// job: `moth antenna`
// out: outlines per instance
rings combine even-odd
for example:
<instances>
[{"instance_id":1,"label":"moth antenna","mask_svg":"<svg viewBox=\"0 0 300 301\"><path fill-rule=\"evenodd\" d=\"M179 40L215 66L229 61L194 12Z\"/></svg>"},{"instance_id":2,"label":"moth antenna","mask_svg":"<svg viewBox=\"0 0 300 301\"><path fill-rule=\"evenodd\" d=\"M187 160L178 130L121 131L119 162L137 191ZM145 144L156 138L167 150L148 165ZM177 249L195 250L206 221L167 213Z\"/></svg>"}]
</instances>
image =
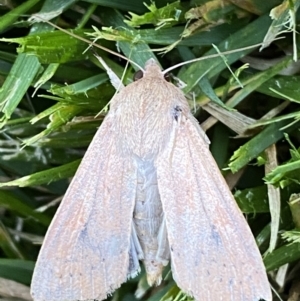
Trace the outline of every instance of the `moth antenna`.
<instances>
[{"instance_id":1,"label":"moth antenna","mask_svg":"<svg viewBox=\"0 0 300 301\"><path fill-rule=\"evenodd\" d=\"M106 63L102 58L102 57L97 54L95 50L92 50L94 54L94 55L99 61L105 69L112 85L113 85L116 90L112 98L110 99L112 100L117 93L122 89L124 88L123 82L126 71L128 67L129 61L129 60L126 61L126 65L123 73L121 79L116 75L113 71ZM96 119L103 111L107 111L111 101L110 100L100 111L95 117Z\"/></svg>"},{"instance_id":2,"label":"moth antenna","mask_svg":"<svg viewBox=\"0 0 300 301\"><path fill-rule=\"evenodd\" d=\"M95 43L85 38L79 36L64 29L50 21L43 18L37 15L35 15L34 18L39 19L44 22L61 31L71 36L89 44L89 47L94 46L98 48L116 56L123 59L139 68L140 70L144 71L144 69L138 64L132 60L123 55L108 48Z\"/></svg>"},{"instance_id":3,"label":"moth antenna","mask_svg":"<svg viewBox=\"0 0 300 301\"><path fill-rule=\"evenodd\" d=\"M102 58L94 51L94 55L99 61L105 69L107 74L109 78L111 83L116 90L113 96L121 89L125 87L124 86L121 79L119 79L117 75L113 72L111 68L108 67L108 66ZM96 114L95 118L97 118L101 113L105 111L106 113L108 110L108 106L109 106L111 101L110 101ZM112 96L111 100L113 98Z\"/></svg>"},{"instance_id":4,"label":"moth antenna","mask_svg":"<svg viewBox=\"0 0 300 301\"><path fill-rule=\"evenodd\" d=\"M207 56L197 58L182 62L168 68L161 72L164 74L165 74L179 67L192 63L208 59L220 57L220 55L226 55L250 49L255 48L264 44L266 42L264 41L265 42L255 44L250 46L243 47L238 49L231 50L209 55ZM278 39L276 39L271 40L274 41ZM280 39L282 38L277 38Z\"/></svg>"},{"instance_id":5,"label":"moth antenna","mask_svg":"<svg viewBox=\"0 0 300 301\"><path fill-rule=\"evenodd\" d=\"M109 77L111 83L117 91L123 88L124 86L122 82L122 79L119 78L106 63L101 56L100 56L94 51L93 50L94 55L104 68L105 69L107 74Z\"/></svg>"}]
</instances>

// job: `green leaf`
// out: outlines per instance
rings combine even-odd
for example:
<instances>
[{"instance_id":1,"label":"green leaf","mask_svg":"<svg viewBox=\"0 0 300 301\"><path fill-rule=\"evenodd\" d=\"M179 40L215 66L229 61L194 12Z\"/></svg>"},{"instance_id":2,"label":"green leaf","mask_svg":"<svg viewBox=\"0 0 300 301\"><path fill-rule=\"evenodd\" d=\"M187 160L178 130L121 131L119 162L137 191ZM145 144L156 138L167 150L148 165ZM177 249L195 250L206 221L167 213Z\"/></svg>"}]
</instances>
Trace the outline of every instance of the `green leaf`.
<instances>
[{"instance_id":1,"label":"green leaf","mask_svg":"<svg viewBox=\"0 0 300 301\"><path fill-rule=\"evenodd\" d=\"M13 186L25 187L30 186L34 186L51 183L52 181L56 181L73 176L79 165L81 161L82 160L76 160L76 161L57 167L53 168L40 172L20 178L19 179L4 183L0 183L0 187Z\"/></svg>"},{"instance_id":2,"label":"green leaf","mask_svg":"<svg viewBox=\"0 0 300 301\"><path fill-rule=\"evenodd\" d=\"M250 162L255 158L263 151L268 147L279 140L284 136L284 132L280 129L288 123L283 121L275 124L272 124L268 126L261 132L237 150L230 159L229 167L232 172L236 172ZM297 125L294 125L285 130L287 132L291 131L297 127Z\"/></svg>"},{"instance_id":3,"label":"green leaf","mask_svg":"<svg viewBox=\"0 0 300 301\"><path fill-rule=\"evenodd\" d=\"M234 196L242 212L247 213L251 213L255 214L258 213L269 212L269 207L268 202L267 191L266 186L257 186L259 187L250 188L242 190L243 191L239 190L234 193Z\"/></svg>"},{"instance_id":4,"label":"green leaf","mask_svg":"<svg viewBox=\"0 0 300 301\"><path fill-rule=\"evenodd\" d=\"M272 172L268 173L265 178L265 180L267 184L271 184L277 186L285 187L287 184L286 180L284 181L280 181L284 178L288 178L293 179L293 177L296 182L300 183L300 177L298 176L300 168L300 160L298 160L298 161L286 163L279 166L272 170ZM294 178L292 172L296 171L295 176Z\"/></svg>"},{"instance_id":5,"label":"green leaf","mask_svg":"<svg viewBox=\"0 0 300 301\"><path fill-rule=\"evenodd\" d=\"M13 38L9 39L5 38L0 39L0 41L11 43L17 43L22 46L17 49L19 54L26 54L31 57L37 59L41 64L60 63L64 63L70 61L75 61L82 60L88 57L88 54L84 52L87 49L88 45L84 42L78 39L63 32L59 31L53 32L44 32L35 34L20 38ZM83 36L83 31L81 30L72 32L79 36Z\"/></svg>"},{"instance_id":6,"label":"green leaf","mask_svg":"<svg viewBox=\"0 0 300 301\"><path fill-rule=\"evenodd\" d=\"M5 114L5 118L9 119L23 97L23 96L31 84L38 71L39 71L41 66L37 58L37 57L25 54L23 54L18 56L11 70L7 79L3 85L0 90L0 107L1 111ZM26 68L29 64L31 68ZM0 120L4 121L4 118L0 119Z\"/></svg>"},{"instance_id":7,"label":"green leaf","mask_svg":"<svg viewBox=\"0 0 300 301\"><path fill-rule=\"evenodd\" d=\"M131 12L129 12L131 19L123 21L128 25L134 27L138 27L145 24L152 24L160 28L172 26L183 20L184 20L184 10L179 0L174 2L163 7L158 9L153 1L150 5L144 4L150 12L144 14L140 16Z\"/></svg>"},{"instance_id":8,"label":"green leaf","mask_svg":"<svg viewBox=\"0 0 300 301\"><path fill-rule=\"evenodd\" d=\"M29 217L37 221L46 226L50 224L51 219L47 216L39 212L25 204L22 200L14 196L11 192L0 190L0 207L5 208L12 211L17 213L18 215L26 217Z\"/></svg>"},{"instance_id":9,"label":"green leaf","mask_svg":"<svg viewBox=\"0 0 300 301\"><path fill-rule=\"evenodd\" d=\"M267 255L264 259L264 263L267 271L270 271L276 269L285 264L294 262L295 261L300 259L300 243L292 243L294 244L285 245L277 249L271 253Z\"/></svg>"},{"instance_id":10,"label":"green leaf","mask_svg":"<svg viewBox=\"0 0 300 301\"><path fill-rule=\"evenodd\" d=\"M1 277L12 280L28 285L30 284L35 262L31 261L20 260L14 259L8 259L0 258L0 277Z\"/></svg>"},{"instance_id":11,"label":"green leaf","mask_svg":"<svg viewBox=\"0 0 300 301\"><path fill-rule=\"evenodd\" d=\"M225 40L216 46L220 52L224 52L228 49L232 49L232 50L256 44L261 42L264 35L270 22L269 17L267 16L262 16L233 34ZM208 74L209 79L214 76L226 67L221 57L214 57L214 58L201 61L192 64L188 67L186 71L181 74L181 78L187 85L184 90L186 93L192 90L193 87L197 84L199 80L204 74ZM251 49L247 49L245 50L239 51L226 55L227 61L229 65L234 62L251 51ZM204 56L212 55L217 54L216 50L213 48L204 54Z\"/></svg>"},{"instance_id":12,"label":"green leaf","mask_svg":"<svg viewBox=\"0 0 300 301\"><path fill-rule=\"evenodd\" d=\"M16 21L19 17L19 15L25 14L29 10L41 0L28 0L30 1L26 1L9 12L3 16L1 16L0 23L0 31L1 33L5 30Z\"/></svg>"}]
</instances>

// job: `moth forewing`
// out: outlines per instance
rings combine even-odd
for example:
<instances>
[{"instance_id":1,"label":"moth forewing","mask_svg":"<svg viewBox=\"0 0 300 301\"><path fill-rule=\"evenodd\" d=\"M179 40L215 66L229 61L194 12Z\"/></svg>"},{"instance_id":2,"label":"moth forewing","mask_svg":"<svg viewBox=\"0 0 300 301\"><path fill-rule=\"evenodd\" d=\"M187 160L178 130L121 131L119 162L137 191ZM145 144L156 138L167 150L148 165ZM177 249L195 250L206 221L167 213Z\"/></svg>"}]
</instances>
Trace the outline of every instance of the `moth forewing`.
<instances>
[{"instance_id":1,"label":"moth forewing","mask_svg":"<svg viewBox=\"0 0 300 301\"><path fill-rule=\"evenodd\" d=\"M260 254L250 230L234 199L216 165L203 139L199 134L198 125L191 114L182 117L180 123L174 121L174 126L170 141L166 150L158 156L157 161L158 184L165 216L171 255L171 265L174 278L179 287L197 300L272 300L270 288L263 263Z\"/></svg>"},{"instance_id":2,"label":"moth forewing","mask_svg":"<svg viewBox=\"0 0 300 301\"><path fill-rule=\"evenodd\" d=\"M270 289L261 257L250 230L209 151L205 135L190 112L184 95L178 88L164 80L163 74L155 61L151 60L146 63L144 77L122 89L111 101L111 108L91 144L48 231L36 265L32 285L32 294L35 300L103 300L131 276L135 276L139 269L138 258L144 261L149 284L160 283L163 268L170 259L174 278L180 288L198 301L239 300L252 301L261 299L272 300Z\"/></svg>"},{"instance_id":3,"label":"moth forewing","mask_svg":"<svg viewBox=\"0 0 300 301\"><path fill-rule=\"evenodd\" d=\"M37 261L31 285L31 292L34 300L86 300L90 299L103 300L124 282L126 281L128 273L130 241L132 222L132 214L135 200L136 186L136 168L130 159L124 156L118 147L118 134L114 129L114 117L109 112L90 145L81 163L49 228Z\"/></svg>"}]
</instances>

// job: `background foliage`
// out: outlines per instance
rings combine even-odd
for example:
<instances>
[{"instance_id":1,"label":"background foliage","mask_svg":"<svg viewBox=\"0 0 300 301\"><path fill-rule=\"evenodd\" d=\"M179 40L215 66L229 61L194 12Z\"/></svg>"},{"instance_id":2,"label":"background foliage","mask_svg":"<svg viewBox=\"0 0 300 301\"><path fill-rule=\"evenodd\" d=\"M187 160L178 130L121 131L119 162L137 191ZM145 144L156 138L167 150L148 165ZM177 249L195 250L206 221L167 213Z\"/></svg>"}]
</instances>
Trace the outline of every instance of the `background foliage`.
<instances>
[{"instance_id":1,"label":"background foliage","mask_svg":"<svg viewBox=\"0 0 300 301\"><path fill-rule=\"evenodd\" d=\"M216 0L173 1L159 0L152 2L113 0L62 1L38 0L21 1L11 0L0 2L0 83L0 175L1 179L0 206L0 300L18 299L30 300L29 287L35 261L45 232L76 168L106 112L106 106L114 92L106 73L85 42L58 30L40 19L48 19L80 37L96 39L99 44L122 53L141 66L151 57L157 57L164 69L190 59L202 57L206 59L178 68L172 72L185 84L184 90L191 104L191 108L211 140L211 150L249 223L257 240L272 285L282 300L298 300L300 292L299 272L300 244L298 228L300 227L299 206L300 155L299 148L299 96L300 78L298 74L299 64L297 60L299 46L297 33L299 20L298 6L300 1ZM150 288L146 285L144 273L126 283L110 298L114 300L136 300L137 296L147 300L165 300L177 296L177 300L189 300L178 289L166 270L166 278L160 288ZM130 83L136 66L129 66L125 71L125 62L98 48L98 53L118 76L124 75L124 83Z\"/></svg>"}]
</instances>

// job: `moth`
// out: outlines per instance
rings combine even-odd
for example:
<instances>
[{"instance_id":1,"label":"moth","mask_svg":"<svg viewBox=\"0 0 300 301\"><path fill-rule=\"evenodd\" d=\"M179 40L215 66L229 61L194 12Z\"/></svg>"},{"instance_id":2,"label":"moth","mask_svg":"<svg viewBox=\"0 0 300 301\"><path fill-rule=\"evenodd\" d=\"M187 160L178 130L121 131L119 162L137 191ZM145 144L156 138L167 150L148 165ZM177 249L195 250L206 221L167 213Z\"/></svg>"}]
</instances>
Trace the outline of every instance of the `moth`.
<instances>
[{"instance_id":1,"label":"moth","mask_svg":"<svg viewBox=\"0 0 300 301\"><path fill-rule=\"evenodd\" d=\"M35 301L103 300L129 278L138 275L141 260L144 264L149 285L161 283L163 270L170 260L173 277L179 287L198 301L234 300L239 301L272 300L271 292L263 262L250 229L236 203L209 150L208 139L189 109L187 101L181 90L166 80L158 64L152 58L146 64L141 78L122 89L112 99L109 111L92 141L67 191L47 233L34 270L31 292Z\"/></svg>"}]
</instances>

